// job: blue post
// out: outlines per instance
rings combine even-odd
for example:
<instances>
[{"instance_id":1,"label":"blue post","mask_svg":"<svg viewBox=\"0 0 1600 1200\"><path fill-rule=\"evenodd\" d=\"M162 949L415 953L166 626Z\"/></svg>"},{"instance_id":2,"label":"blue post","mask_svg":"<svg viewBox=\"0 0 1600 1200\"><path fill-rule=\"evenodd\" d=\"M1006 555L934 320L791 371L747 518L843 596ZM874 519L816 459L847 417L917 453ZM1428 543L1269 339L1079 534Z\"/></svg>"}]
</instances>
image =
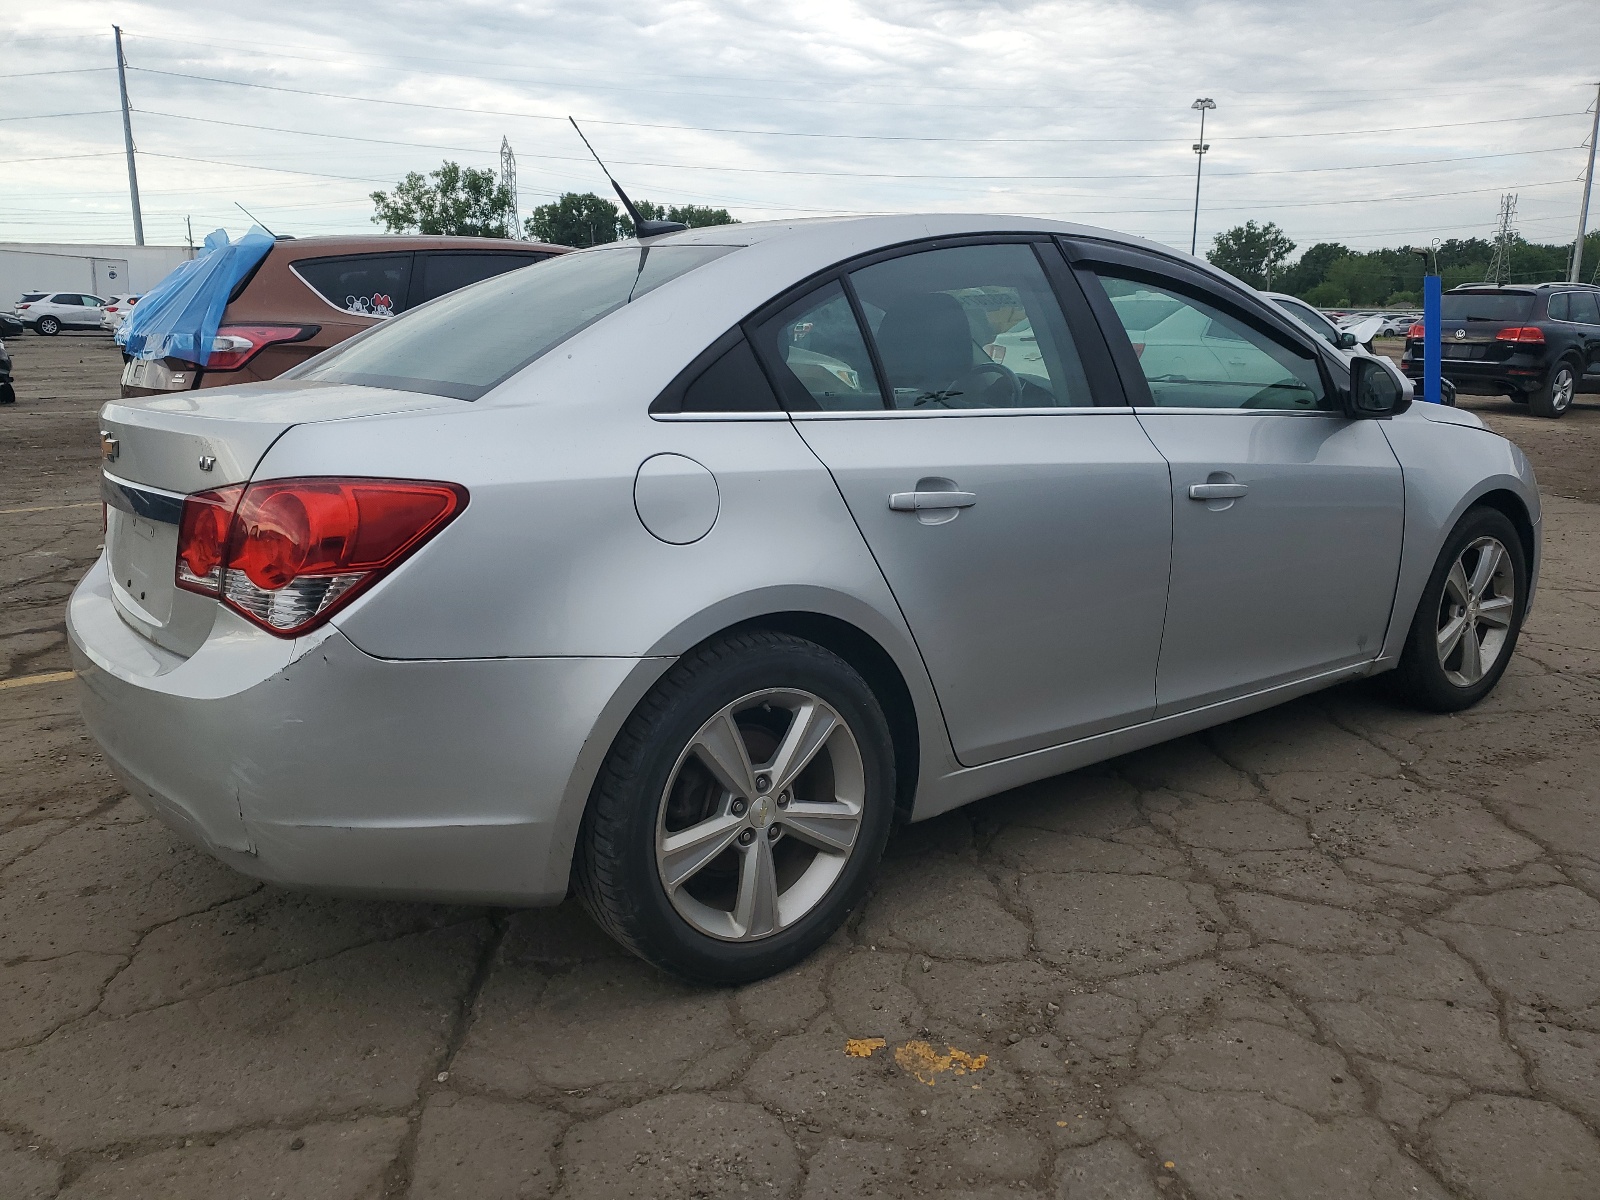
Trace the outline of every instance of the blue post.
<instances>
[{"instance_id":1,"label":"blue post","mask_svg":"<svg viewBox=\"0 0 1600 1200\"><path fill-rule=\"evenodd\" d=\"M1442 402L1441 375L1442 371L1441 321L1442 280L1438 274L1428 274L1423 277L1424 325L1424 348L1423 401L1438 404Z\"/></svg>"}]
</instances>

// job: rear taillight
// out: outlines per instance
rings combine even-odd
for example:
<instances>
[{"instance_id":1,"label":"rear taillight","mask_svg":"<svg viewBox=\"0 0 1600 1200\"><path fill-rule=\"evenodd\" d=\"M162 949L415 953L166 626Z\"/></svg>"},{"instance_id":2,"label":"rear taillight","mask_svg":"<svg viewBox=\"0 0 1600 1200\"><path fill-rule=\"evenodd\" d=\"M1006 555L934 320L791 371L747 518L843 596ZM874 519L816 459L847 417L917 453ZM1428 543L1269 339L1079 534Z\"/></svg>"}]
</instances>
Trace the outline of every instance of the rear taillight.
<instances>
[{"instance_id":1,"label":"rear taillight","mask_svg":"<svg viewBox=\"0 0 1600 1200\"><path fill-rule=\"evenodd\" d=\"M218 329L206 366L210 370L235 370L242 367L269 344L302 341L315 335L321 326L279 325L227 325Z\"/></svg>"},{"instance_id":2,"label":"rear taillight","mask_svg":"<svg viewBox=\"0 0 1600 1200\"><path fill-rule=\"evenodd\" d=\"M17 310L25 310L31 307L31 302L22 302L17 305Z\"/></svg>"},{"instance_id":3,"label":"rear taillight","mask_svg":"<svg viewBox=\"0 0 1600 1200\"><path fill-rule=\"evenodd\" d=\"M1521 344L1544 344L1545 338L1542 329L1536 326L1528 327L1511 327L1500 330L1496 336L1497 340Z\"/></svg>"},{"instance_id":4,"label":"rear taillight","mask_svg":"<svg viewBox=\"0 0 1600 1200\"><path fill-rule=\"evenodd\" d=\"M1419 322L1410 325L1407 334L1408 339L1422 339L1425 335L1425 329L1423 324Z\"/></svg>"},{"instance_id":5,"label":"rear taillight","mask_svg":"<svg viewBox=\"0 0 1600 1200\"><path fill-rule=\"evenodd\" d=\"M263 629L282 636L295 636L316 626L420 547L467 505L467 489L451 483L370 479L305 478L265 481L186 496L180 520L175 581L180 588L216 597Z\"/></svg>"}]
</instances>

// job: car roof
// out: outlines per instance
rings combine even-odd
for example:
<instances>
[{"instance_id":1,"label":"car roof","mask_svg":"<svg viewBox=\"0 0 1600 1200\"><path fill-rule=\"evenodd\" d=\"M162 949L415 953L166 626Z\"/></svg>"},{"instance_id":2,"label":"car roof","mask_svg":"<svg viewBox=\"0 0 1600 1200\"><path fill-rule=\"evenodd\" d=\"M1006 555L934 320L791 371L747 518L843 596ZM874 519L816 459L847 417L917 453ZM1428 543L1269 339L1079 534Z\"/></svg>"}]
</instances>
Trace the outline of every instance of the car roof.
<instances>
[{"instance_id":1,"label":"car roof","mask_svg":"<svg viewBox=\"0 0 1600 1200\"><path fill-rule=\"evenodd\" d=\"M332 235L298 238L278 238L273 247L273 254L292 260L360 253L401 252L417 250L506 251L565 253L573 248L546 243L508 239L434 235L402 235L360 234L356 235Z\"/></svg>"}]
</instances>

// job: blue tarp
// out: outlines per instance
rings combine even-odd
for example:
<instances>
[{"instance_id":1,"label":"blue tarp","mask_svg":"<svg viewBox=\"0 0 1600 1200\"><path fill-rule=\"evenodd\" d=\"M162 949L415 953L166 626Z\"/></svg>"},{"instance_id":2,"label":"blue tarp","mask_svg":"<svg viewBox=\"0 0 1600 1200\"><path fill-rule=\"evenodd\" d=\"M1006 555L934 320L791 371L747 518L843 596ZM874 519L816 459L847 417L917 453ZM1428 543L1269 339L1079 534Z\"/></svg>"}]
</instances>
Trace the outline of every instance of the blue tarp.
<instances>
[{"instance_id":1,"label":"blue tarp","mask_svg":"<svg viewBox=\"0 0 1600 1200\"><path fill-rule=\"evenodd\" d=\"M228 298L236 284L258 265L275 242L274 236L258 226L254 226L231 243L225 230L219 229L206 237L202 251L193 259L181 264L144 295L117 332L116 341L135 359L174 358L202 366L207 363Z\"/></svg>"}]
</instances>

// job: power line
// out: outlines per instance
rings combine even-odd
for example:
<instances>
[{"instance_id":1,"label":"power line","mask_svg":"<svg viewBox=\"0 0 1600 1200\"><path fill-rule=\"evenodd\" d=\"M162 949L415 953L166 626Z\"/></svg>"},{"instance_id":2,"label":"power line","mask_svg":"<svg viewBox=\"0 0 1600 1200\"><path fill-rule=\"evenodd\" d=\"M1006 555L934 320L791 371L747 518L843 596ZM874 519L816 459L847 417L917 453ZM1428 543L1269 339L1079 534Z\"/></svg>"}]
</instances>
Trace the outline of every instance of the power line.
<instances>
[{"instance_id":1,"label":"power line","mask_svg":"<svg viewBox=\"0 0 1600 1200\"><path fill-rule=\"evenodd\" d=\"M108 109L104 110L91 110L74 112L43 114L33 114L14 116L0 117L0 121L19 121L53 119L87 116L95 116L119 113L121 109Z\"/></svg>"},{"instance_id":2,"label":"power line","mask_svg":"<svg viewBox=\"0 0 1600 1200\"><path fill-rule=\"evenodd\" d=\"M617 164L650 168L696 170L743 174L914 180L975 180L1104 181L1144 179L1188 178L1188 173L1126 173L1111 175L1035 175L867 172L754 167L731 167L703 164L618 159ZM1483 161L1489 159L1565 152L1584 148L1578 145L1385 163L1359 164L1328 167L1229 172L1214 172L1212 178L1227 178L1311 174ZM296 135L366 143L489 155L495 152L485 148L418 142L270 126L152 110L138 109L141 115ZM581 156L531 154L524 151L522 157L561 162L589 162Z\"/></svg>"},{"instance_id":3,"label":"power line","mask_svg":"<svg viewBox=\"0 0 1600 1200\"><path fill-rule=\"evenodd\" d=\"M0 79L14 79L84 73L101 72L115 69L111 67L92 67L63 69L7 74L0 75Z\"/></svg>"},{"instance_id":4,"label":"power line","mask_svg":"<svg viewBox=\"0 0 1600 1200\"><path fill-rule=\"evenodd\" d=\"M720 133L745 136L813 138L834 140L958 144L1132 144L1139 143L1162 144L1183 141L1180 137L1144 138L1013 138L854 134L780 130L766 130L606 120L586 117L591 124L667 131ZM564 115L435 104L296 88L148 68L128 68L140 73L293 94L420 109L561 122L567 119ZM1369 135L1379 133L1423 131L1557 119L1588 115L1586 111L1423 125L1390 127L1363 130L1309 131L1286 134L1234 135L1217 141L1252 141L1296 138Z\"/></svg>"}]
</instances>

